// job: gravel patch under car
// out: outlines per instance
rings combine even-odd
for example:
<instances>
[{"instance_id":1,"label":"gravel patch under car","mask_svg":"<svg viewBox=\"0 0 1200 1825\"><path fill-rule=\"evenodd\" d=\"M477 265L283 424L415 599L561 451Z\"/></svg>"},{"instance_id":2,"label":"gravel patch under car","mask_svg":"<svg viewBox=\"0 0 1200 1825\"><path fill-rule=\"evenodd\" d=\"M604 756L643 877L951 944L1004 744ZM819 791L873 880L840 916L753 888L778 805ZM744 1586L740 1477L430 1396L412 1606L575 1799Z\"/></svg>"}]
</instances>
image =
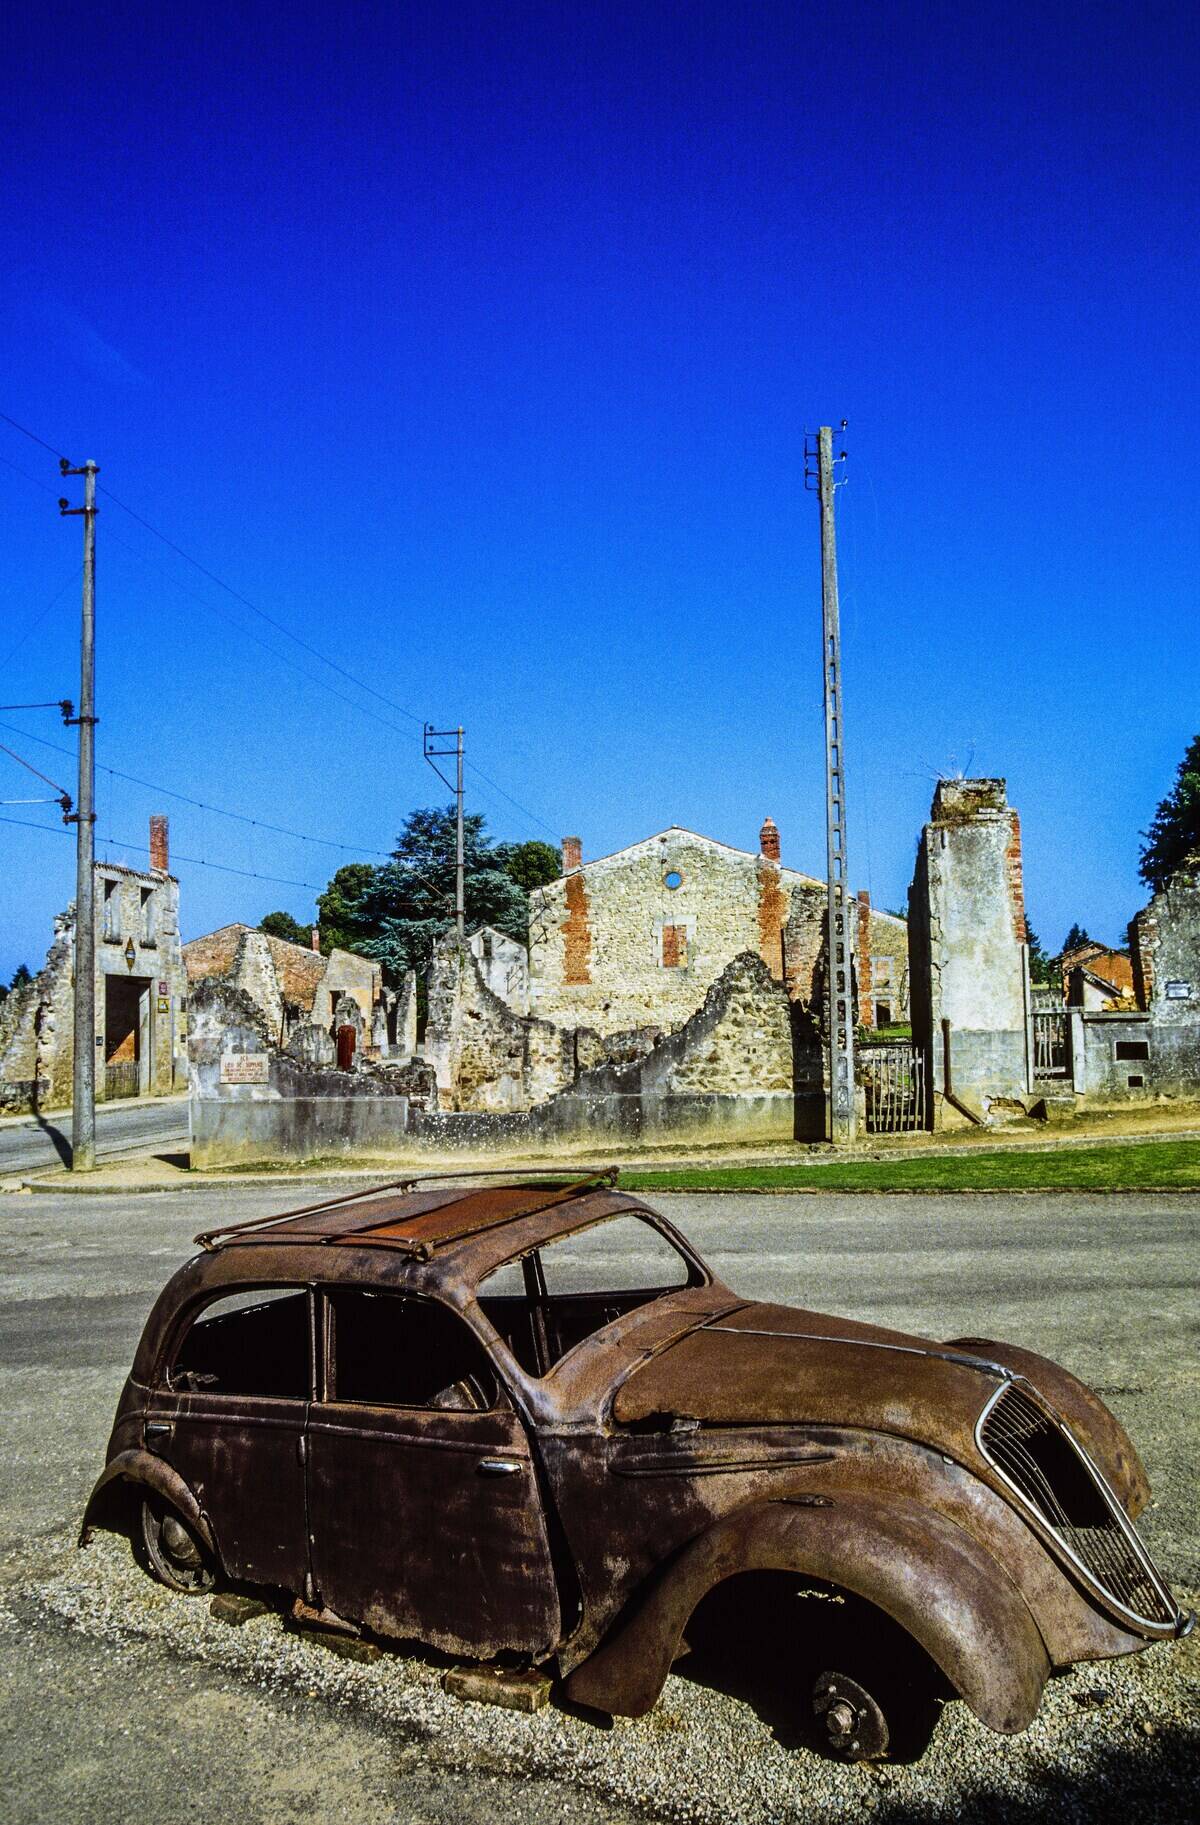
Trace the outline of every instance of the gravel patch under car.
<instances>
[{"instance_id":1,"label":"gravel patch under car","mask_svg":"<svg viewBox=\"0 0 1200 1825\"><path fill-rule=\"evenodd\" d=\"M596 1721L556 1707L527 1716L451 1698L440 1687L444 1661L393 1652L368 1665L348 1661L286 1627L282 1614L272 1611L234 1629L212 1617L205 1601L171 1593L147 1579L120 1538L100 1535L84 1552L65 1539L41 1542L38 1574L23 1578L10 1563L0 1629L59 1626L102 1640L145 1639L304 1705L353 1711L444 1768L491 1768L511 1778L553 1777L620 1806L672 1821L719 1821L739 1825L870 1813L878 1819L1087 1819L1140 1808L1157 1819L1192 1818L1200 1765L1200 1641L1194 1636L1121 1661L1078 1667L1049 1685L1036 1723L1018 1738L1001 1738L983 1728L960 1701L946 1704L926 1754L918 1763L842 1766L788 1743L744 1700L673 1673L657 1709L641 1720Z\"/></svg>"}]
</instances>

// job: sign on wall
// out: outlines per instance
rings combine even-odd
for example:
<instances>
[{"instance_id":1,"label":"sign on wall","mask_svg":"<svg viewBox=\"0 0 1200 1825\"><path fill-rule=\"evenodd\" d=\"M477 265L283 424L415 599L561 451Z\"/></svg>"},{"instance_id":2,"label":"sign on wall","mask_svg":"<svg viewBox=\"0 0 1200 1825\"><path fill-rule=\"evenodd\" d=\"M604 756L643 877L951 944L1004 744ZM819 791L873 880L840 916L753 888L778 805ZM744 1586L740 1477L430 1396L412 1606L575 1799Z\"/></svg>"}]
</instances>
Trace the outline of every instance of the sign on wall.
<instances>
[{"instance_id":1,"label":"sign on wall","mask_svg":"<svg viewBox=\"0 0 1200 1825\"><path fill-rule=\"evenodd\" d=\"M223 1053L220 1063L220 1080L221 1084L264 1083L269 1082L269 1056L264 1053L243 1053Z\"/></svg>"},{"instance_id":2,"label":"sign on wall","mask_svg":"<svg viewBox=\"0 0 1200 1825\"><path fill-rule=\"evenodd\" d=\"M1179 980L1167 980L1165 984L1165 994L1167 999L1189 999L1193 990L1190 982Z\"/></svg>"}]
</instances>

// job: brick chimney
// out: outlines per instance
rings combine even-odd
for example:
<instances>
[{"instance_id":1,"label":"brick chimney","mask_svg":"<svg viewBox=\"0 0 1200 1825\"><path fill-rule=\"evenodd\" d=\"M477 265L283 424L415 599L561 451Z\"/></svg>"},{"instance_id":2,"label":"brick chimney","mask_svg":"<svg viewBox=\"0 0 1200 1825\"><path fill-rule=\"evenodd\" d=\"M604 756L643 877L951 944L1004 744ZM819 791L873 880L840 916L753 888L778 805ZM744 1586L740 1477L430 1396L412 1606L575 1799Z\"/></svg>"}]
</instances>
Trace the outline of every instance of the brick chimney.
<instances>
[{"instance_id":1,"label":"brick chimney","mask_svg":"<svg viewBox=\"0 0 1200 1825\"><path fill-rule=\"evenodd\" d=\"M562 867L564 876L582 866L582 839L577 836L567 836L562 839Z\"/></svg>"},{"instance_id":2,"label":"brick chimney","mask_svg":"<svg viewBox=\"0 0 1200 1825\"><path fill-rule=\"evenodd\" d=\"M318 925L311 926L310 936L311 948L313 952L319 952L320 946L320 929Z\"/></svg>"},{"instance_id":3,"label":"brick chimney","mask_svg":"<svg viewBox=\"0 0 1200 1825\"><path fill-rule=\"evenodd\" d=\"M149 818L149 849L150 867L153 872L169 873L169 857L168 820L165 815L157 814Z\"/></svg>"},{"instance_id":4,"label":"brick chimney","mask_svg":"<svg viewBox=\"0 0 1200 1825\"><path fill-rule=\"evenodd\" d=\"M781 851L779 831L772 818L767 815L760 830L760 854L766 859L776 863L780 863Z\"/></svg>"}]
</instances>

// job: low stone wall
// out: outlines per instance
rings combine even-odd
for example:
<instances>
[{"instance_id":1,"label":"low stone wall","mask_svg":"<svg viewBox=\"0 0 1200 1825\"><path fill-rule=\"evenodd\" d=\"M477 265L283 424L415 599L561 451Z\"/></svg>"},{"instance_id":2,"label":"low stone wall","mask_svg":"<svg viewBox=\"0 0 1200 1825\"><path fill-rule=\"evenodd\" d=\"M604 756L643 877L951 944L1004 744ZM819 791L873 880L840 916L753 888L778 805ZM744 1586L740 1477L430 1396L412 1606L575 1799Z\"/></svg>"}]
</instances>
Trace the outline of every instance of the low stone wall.
<instances>
[{"instance_id":1,"label":"low stone wall","mask_svg":"<svg viewBox=\"0 0 1200 1825\"><path fill-rule=\"evenodd\" d=\"M255 1003L242 991L217 981L202 983L193 993L190 1009L189 1066L192 1168L331 1157L386 1158L404 1148L410 1102L405 1077L384 1072L342 1072L286 1053L275 1044Z\"/></svg>"},{"instance_id":2,"label":"low stone wall","mask_svg":"<svg viewBox=\"0 0 1200 1825\"><path fill-rule=\"evenodd\" d=\"M1195 1024L1162 1025L1147 1013L1073 1011L1073 1089L1092 1106L1114 1103L1195 1100L1200 1093L1200 1028Z\"/></svg>"}]
</instances>

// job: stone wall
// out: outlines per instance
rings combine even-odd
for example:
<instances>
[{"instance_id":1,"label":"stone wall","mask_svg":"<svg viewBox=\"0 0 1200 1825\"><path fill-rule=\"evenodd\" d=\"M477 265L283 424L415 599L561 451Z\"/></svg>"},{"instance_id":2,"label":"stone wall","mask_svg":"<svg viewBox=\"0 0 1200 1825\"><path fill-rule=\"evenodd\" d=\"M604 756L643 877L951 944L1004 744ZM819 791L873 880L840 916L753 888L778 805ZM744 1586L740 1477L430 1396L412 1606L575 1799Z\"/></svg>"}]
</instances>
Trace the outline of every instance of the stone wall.
<instances>
[{"instance_id":1,"label":"stone wall","mask_svg":"<svg viewBox=\"0 0 1200 1825\"><path fill-rule=\"evenodd\" d=\"M189 1065L191 1124L191 1162L193 1169L268 1161L391 1157L405 1145L410 1089L432 1101L432 1086L425 1075L420 1083L384 1068L340 1072L329 1065L324 1047L331 1045L323 1029L307 1023L295 1031L286 1051L278 1046L256 1003L243 991L221 978L199 983L192 996Z\"/></svg>"},{"instance_id":2,"label":"stone wall","mask_svg":"<svg viewBox=\"0 0 1200 1825\"><path fill-rule=\"evenodd\" d=\"M111 1093L164 1094L181 1082L185 1071L187 984L180 950L178 881L168 874L97 862L94 877L96 981L96 1097L101 1102ZM73 906L55 920L54 936L44 966L29 986L9 997L0 1021L0 1108L35 1111L69 1107L73 1095L75 918ZM160 831L159 854L166 838Z\"/></svg>"},{"instance_id":3,"label":"stone wall","mask_svg":"<svg viewBox=\"0 0 1200 1825\"><path fill-rule=\"evenodd\" d=\"M483 979L490 990L517 1014L529 1013L529 967L527 947L509 936L490 927L483 927L469 936L468 946L478 965Z\"/></svg>"},{"instance_id":4,"label":"stone wall","mask_svg":"<svg viewBox=\"0 0 1200 1825\"><path fill-rule=\"evenodd\" d=\"M1166 1095L1200 1095L1200 853L1189 858L1131 924L1130 933L1134 979L1140 1005L1150 1017L1153 1041L1152 1064L1155 1089Z\"/></svg>"},{"instance_id":5,"label":"stone wall","mask_svg":"<svg viewBox=\"0 0 1200 1825\"><path fill-rule=\"evenodd\" d=\"M182 951L191 984L218 979L244 990L259 1008L260 1013L281 1044L298 1021L311 1021L330 1027L338 995L350 995L359 1006L365 1034L372 1036L374 1010L383 997L381 968L372 959L336 947L328 956L236 922L204 936L189 941Z\"/></svg>"},{"instance_id":6,"label":"stone wall","mask_svg":"<svg viewBox=\"0 0 1200 1825\"><path fill-rule=\"evenodd\" d=\"M936 1120L947 1093L973 1106L981 1099L1024 1099L1030 1087L1026 930L1021 883L1019 822L1007 802L1003 779L940 781L935 793L930 821L923 829L909 901L909 941L912 958L911 995L914 1039L930 1056Z\"/></svg>"}]
</instances>

